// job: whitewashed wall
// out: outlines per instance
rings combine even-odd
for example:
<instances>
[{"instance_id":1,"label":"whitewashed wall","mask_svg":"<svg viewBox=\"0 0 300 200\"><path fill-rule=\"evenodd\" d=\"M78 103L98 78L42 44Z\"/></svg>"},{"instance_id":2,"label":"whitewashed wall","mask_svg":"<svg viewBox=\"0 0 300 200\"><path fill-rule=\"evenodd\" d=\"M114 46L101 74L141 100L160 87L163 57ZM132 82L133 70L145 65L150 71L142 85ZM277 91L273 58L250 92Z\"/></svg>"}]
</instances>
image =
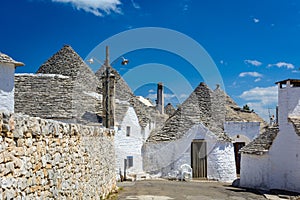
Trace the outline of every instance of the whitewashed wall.
<instances>
[{"instance_id":1,"label":"whitewashed wall","mask_svg":"<svg viewBox=\"0 0 300 200\"><path fill-rule=\"evenodd\" d=\"M218 180L224 182L231 182L235 180L237 178L236 173L234 150L233 144L229 142L218 142L211 152L209 152L207 160L208 160L208 179L213 179Z\"/></svg>"},{"instance_id":2,"label":"whitewashed wall","mask_svg":"<svg viewBox=\"0 0 300 200\"><path fill-rule=\"evenodd\" d=\"M270 162L269 155L267 154L260 155L252 154L242 154L241 165L240 182L240 186L243 187L249 188L264 189L268 190L269 189L270 181L270 176L269 172L270 168Z\"/></svg>"},{"instance_id":3,"label":"whitewashed wall","mask_svg":"<svg viewBox=\"0 0 300 200\"><path fill-rule=\"evenodd\" d=\"M279 132L267 154L259 155L251 155L243 153L242 156L241 174L240 185L244 187L268 189L277 189L300 192L300 136L297 135L292 124L288 120L289 115L300 116L300 87L291 87L287 86L288 87L279 89L278 97L279 125Z\"/></svg>"},{"instance_id":4,"label":"whitewashed wall","mask_svg":"<svg viewBox=\"0 0 300 200\"><path fill-rule=\"evenodd\" d=\"M191 165L191 144L194 139L204 139L207 143L207 179L213 179L218 180L224 182L231 182L236 179L236 170L235 165L234 150L233 146L231 142L217 142L217 138L206 127L201 124L193 126L186 134L183 138L175 141L164 142L154 143L146 143L143 147L144 171L151 173L160 173L164 176L168 176L168 174L174 174L174 171L179 171L181 164L187 164Z\"/></svg>"},{"instance_id":5,"label":"whitewashed wall","mask_svg":"<svg viewBox=\"0 0 300 200\"><path fill-rule=\"evenodd\" d=\"M270 187L272 188L288 190L293 191L300 192L300 136L297 135L293 127L292 123L288 122L288 116L291 115L295 116L300 116L299 107L300 91L300 87L291 87L291 88L287 86L286 88L279 89L279 98L278 102L279 106L279 128L280 130L271 148L269 153L271 158L272 170L271 183Z\"/></svg>"},{"instance_id":6,"label":"whitewashed wall","mask_svg":"<svg viewBox=\"0 0 300 200\"><path fill-rule=\"evenodd\" d=\"M142 133L143 141L144 142L147 140L150 135L150 133L152 129L151 129L153 126L153 124L150 125L149 122L146 127L142 128L142 132L140 133Z\"/></svg>"},{"instance_id":7,"label":"whitewashed wall","mask_svg":"<svg viewBox=\"0 0 300 200\"><path fill-rule=\"evenodd\" d=\"M15 68L14 64L7 64L1 63L0 66L0 112L9 112L13 113L14 111L14 76Z\"/></svg>"},{"instance_id":8,"label":"whitewashed wall","mask_svg":"<svg viewBox=\"0 0 300 200\"><path fill-rule=\"evenodd\" d=\"M225 122L224 125L224 130L227 135L233 140L233 143L238 142L244 142L247 144L260 134L260 122Z\"/></svg>"},{"instance_id":9,"label":"whitewashed wall","mask_svg":"<svg viewBox=\"0 0 300 200\"><path fill-rule=\"evenodd\" d=\"M121 130L118 130L115 136L115 141L116 163L116 172L118 173L120 168L122 172L123 175L124 171L124 159L127 159L127 156L133 156L133 167L129 169L128 168L128 172L133 173L137 173L142 172L143 164L142 166L142 161L141 150L143 143L143 137L141 133L141 128L139 124L137 116L133 108L129 107L123 120L121 123ZM127 126L130 126L130 137L126 136L126 132Z\"/></svg>"}]
</instances>

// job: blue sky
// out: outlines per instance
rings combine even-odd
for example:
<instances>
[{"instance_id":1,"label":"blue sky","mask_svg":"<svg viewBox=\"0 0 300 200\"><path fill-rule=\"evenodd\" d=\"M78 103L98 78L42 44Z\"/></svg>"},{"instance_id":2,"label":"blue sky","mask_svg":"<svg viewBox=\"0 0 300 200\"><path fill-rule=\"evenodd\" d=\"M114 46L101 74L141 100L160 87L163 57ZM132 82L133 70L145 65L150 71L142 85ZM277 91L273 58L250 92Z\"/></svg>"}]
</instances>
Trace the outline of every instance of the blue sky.
<instances>
[{"instance_id":1,"label":"blue sky","mask_svg":"<svg viewBox=\"0 0 300 200\"><path fill-rule=\"evenodd\" d=\"M161 27L177 31L186 35L198 42L207 52L215 63L223 79L226 92L241 106L247 104L265 119L268 115L268 107L273 114L277 101L277 90L274 82L289 78L300 78L300 1L296 0L174 0L58 0L11 0L1 2L0 11L1 22L0 41L0 51L9 55L15 59L23 62L27 65L16 70L21 73L35 72L41 64L56 52L65 44L70 44L83 59L100 43L108 38L121 32L143 27ZM184 76L194 89L203 79L187 61L170 52L154 49L143 49L138 51L128 52L125 56L131 60L126 69L118 65L114 66L121 74L125 74L132 68L149 63L160 63L171 67ZM136 90L135 94L154 97L155 84L148 84ZM190 94L177 94L178 99L183 100ZM167 99L174 97L168 89Z\"/></svg>"}]
</instances>

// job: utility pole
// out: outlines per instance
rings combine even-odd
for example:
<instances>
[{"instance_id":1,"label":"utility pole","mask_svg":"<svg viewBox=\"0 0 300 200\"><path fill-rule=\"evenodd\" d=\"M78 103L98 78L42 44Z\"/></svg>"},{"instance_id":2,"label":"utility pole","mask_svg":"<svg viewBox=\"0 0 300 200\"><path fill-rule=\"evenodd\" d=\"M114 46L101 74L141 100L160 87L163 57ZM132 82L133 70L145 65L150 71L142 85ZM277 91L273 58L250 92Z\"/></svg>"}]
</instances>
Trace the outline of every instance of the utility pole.
<instances>
[{"instance_id":1,"label":"utility pole","mask_svg":"<svg viewBox=\"0 0 300 200\"><path fill-rule=\"evenodd\" d=\"M105 69L105 71L103 74L102 79L103 99L102 104L103 102L103 126L107 128L113 128L115 124L114 122L115 114L115 75L111 73L112 69L111 65L110 64L109 52L109 48L110 47L106 46L106 57L104 65Z\"/></svg>"}]
</instances>

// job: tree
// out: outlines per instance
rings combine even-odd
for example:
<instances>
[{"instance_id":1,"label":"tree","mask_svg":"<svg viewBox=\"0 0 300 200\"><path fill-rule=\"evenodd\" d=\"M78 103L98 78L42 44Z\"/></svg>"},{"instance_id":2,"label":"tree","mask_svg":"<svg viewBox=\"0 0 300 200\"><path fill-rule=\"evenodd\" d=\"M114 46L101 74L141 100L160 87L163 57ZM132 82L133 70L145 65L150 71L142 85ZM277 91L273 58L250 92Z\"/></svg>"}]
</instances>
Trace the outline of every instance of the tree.
<instances>
[{"instance_id":1,"label":"tree","mask_svg":"<svg viewBox=\"0 0 300 200\"><path fill-rule=\"evenodd\" d=\"M248 105L247 104L243 106L243 110L246 111L250 111L250 109Z\"/></svg>"}]
</instances>

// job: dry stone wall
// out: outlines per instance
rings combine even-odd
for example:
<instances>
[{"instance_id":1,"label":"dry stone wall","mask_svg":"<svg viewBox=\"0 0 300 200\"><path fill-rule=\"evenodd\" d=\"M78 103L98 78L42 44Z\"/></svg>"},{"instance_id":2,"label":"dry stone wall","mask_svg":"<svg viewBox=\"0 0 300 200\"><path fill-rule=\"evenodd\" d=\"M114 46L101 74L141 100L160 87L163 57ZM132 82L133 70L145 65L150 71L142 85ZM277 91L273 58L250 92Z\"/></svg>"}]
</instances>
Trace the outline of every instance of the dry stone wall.
<instances>
[{"instance_id":1,"label":"dry stone wall","mask_svg":"<svg viewBox=\"0 0 300 200\"><path fill-rule=\"evenodd\" d=\"M113 132L109 130L98 127L64 123L16 114L0 113L0 199L102 199L116 188L116 183L114 167L115 161L113 139Z\"/></svg>"}]
</instances>

